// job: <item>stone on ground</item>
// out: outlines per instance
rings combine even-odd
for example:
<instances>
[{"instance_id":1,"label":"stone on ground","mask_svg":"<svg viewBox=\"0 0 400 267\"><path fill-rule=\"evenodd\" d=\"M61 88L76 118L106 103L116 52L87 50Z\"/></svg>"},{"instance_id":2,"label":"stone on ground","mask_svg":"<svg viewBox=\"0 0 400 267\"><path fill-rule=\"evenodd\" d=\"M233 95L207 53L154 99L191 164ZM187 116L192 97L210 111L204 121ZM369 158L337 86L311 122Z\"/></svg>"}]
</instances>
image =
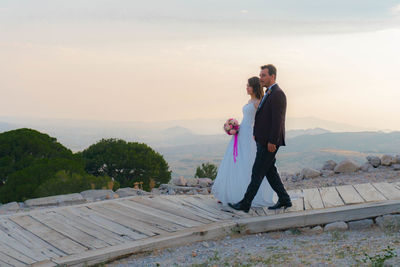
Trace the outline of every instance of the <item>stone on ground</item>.
<instances>
[{"instance_id":1,"label":"stone on ground","mask_svg":"<svg viewBox=\"0 0 400 267\"><path fill-rule=\"evenodd\" d=\"M74 194L59 195L40 198L31 199L27 200L24 202L26 206L30 207L39 206L50 206L65 205L78 204L85 203L86 201L82 195L78 193L72 193Z\"/></svg>"},{"instance_id":2,"label":"stone on ground","mask_svg":"<svg viewBox=\"0 0 400 267\"><path fill-rule=\"evenodd\" d=\"M304 168L301 172L300 176L306 178L315 178L320 176L321 174L321 172L317 170L310 168Z\"/></svg>"},{"instance_id":3,"label":"stone on ground","mask_svg":"<svg viewBox=\"0 0 400 267\"><path fill-rule=\"evenodd\" d=\"M120 197L139 196L144 195L148 195L149 193L145 191L138 189L131 188L129 187L125 187L127 188L122 188L118 189L115 193Z\"/></svg>"},{"instance_id":4,"label":"stone on ground","mask_svg":"<svg viewBox=\"0 0 400 267\"><path fill-rule=\"evenodd\" d=\"M350 160L345 160L341 162L334 168L335 173L350 173L355 172L360 168L354 161Z\"/></svg>"},{"instance_id":5,"label":"stone on ground","mask_svg":"<svg viewBox=\"0 0 400 267\"><path fill-rule=\"evenodd\" d=\"M389 155L386 154L381 157L381 164L384 166L389 166L396 163L397 159L393 156Z\"/></svg>"},{"instance_id":6,"label":"stone on ground","mask_svg":"<svg viewBox=\"0 0 400 267\"><path fill-rule=\"evenodd\" d=\"M381 164L381 159L379 157L375 156L367 156L367 160L369 164L370 163L372 166L376 168L377 167Z\"/></svg>"},{"instance_id":7,"label":"stone on ground","mask_svg":"<svg viewBox=\"0 0 400 267\"><path fill-rule=\"evenodd\" d=\"M11 203L4 204L0 206L0 214L5 214L11 212L15 212L19 210L20 208L19 204L16 202L9 202Z\"/></svg>"},{"instance_id":8,"label":"stone on ground","mask_svg":"<svg viewBox=\"0 0 400 267\"><path fill-rule=\"evenodd\" d=\"M324 228L324 231L341 231L349 229L347 223L343 221L338 221L340 222L335 222L327 224Z\"/></svg>"},{"instance_id":9,"label":"stone on ground","mask_svg":"<svg viewBox=\"0 0 400 267\"><path fill-rule=\"evenodd\" d=\"M113 199L115 194L112 190L108 190L104 189L105 190L87 190L80 193L84 199L85 199L89 202L93 201L109 199Z\"/></svg>"},{"instance_id":10,"label":"stone on ground","mask_svg":"<svg viewBox=\"0 0 400 267\"><path fill-rule=\"evenodd\" d=\"M329 160L325 162L322 168L322 170L334 170L334 168L335 168L337 164L336 162L332 160Z\"/></svg>"},{"instance_id":11,"label":"stone on ground","mask_svg":"<svg viewBox=\"0 0 400 267\"><path fill-rule=\"evenodd\" d=\"M348 222L349 229L353 230L357 230L364 229L372 227L374 223L372 219L362 219L364 220L360 220Z\"/></svg>"},{"instance_id":12,"label":"stone on ground","mask_svg":"<svg viewBox=\"0 0 400 267\"><path fill-rule=\"evenodd\" d=\"M176 185L177 186L186 186L187 184L187 182L185 178L181 176L182 177L177 177L172 179L172 184Z\"/></svg>"}]
</instances>

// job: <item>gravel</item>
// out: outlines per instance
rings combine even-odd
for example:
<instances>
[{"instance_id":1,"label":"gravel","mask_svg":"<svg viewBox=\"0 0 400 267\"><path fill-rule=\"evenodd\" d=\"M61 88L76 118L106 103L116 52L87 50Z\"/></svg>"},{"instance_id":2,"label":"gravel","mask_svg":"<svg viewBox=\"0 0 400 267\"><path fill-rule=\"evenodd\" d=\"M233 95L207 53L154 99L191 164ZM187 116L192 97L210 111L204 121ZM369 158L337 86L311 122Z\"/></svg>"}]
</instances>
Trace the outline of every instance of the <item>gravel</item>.
<instances>
[{"instance_id":1,"label":"gravel","mask_svg":"<svg viewBox=\"0 0 400 267\"><path fill-rule=\"evenodd\" d=\"M397 256L390 257L384 263L394 266L400 266L400 232L396 231L388 232L374 226L372 228L363 230L354 230L317 233L295 229L283 232L273 232L253 235L234 237L228 236L223 239L209 241L193 243L188 245L140 254L106 264L106 266L118 267L129 266L361 266L369 264L378 259L377 255L389 255L385 249L390 248ZM367 258L372 257L372 261Z\"/></svg>"}]
</instances>

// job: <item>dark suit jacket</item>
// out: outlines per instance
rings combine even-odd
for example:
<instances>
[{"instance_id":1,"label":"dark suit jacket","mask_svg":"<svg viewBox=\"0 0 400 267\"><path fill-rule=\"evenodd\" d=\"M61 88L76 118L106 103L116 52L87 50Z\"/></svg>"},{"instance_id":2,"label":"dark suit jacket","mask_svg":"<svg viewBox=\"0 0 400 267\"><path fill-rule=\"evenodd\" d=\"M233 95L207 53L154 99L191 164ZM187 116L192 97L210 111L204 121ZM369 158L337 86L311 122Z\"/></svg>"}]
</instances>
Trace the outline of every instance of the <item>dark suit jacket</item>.
<instances>
[{"instance_id":1,"label":"dark suit jacket","mask_svg":"<svg viewBox=\"0 0 400 267\"><path fill-rule=\"evenodd\" d=\"M267 146L267 142L274 144L278 146L285 146L285 129L286 101L286 97L284 93L277 84L271 88L271 92L264 102L259 108L256 113L255 117L255 121L253 131L253 135L255 136L255 140L262 145Z\"/></svg>"}]
</instances>

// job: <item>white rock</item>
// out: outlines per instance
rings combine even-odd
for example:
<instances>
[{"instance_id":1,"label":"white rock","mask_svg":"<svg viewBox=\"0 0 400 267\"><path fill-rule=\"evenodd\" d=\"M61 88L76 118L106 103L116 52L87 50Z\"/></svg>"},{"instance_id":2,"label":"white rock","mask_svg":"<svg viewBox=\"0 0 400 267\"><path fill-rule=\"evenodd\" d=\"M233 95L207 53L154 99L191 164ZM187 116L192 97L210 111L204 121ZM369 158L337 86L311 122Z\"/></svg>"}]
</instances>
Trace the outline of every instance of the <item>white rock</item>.
<instances>
[{"instance_id":1,"label":"white rock","mask_svg":"<svg viewBox=\"0 0 400 267\"><path fill-rule=\"evenodd\" d=\"M380 228L384 230L388 230L393 231L393 230L398 231L396 230L400 229L400 214L396 214L394 215L388 214L390 215L386 215L378 217L375 219L376 223Z\"/></svg>"},{"instance_id":2,"label":"white rock","mask_svg":"<svg viewBox=\"0 0 400 267\"><path fill-rule=\"evenodd\" d=\"M188 178L187 181L187 186L194 187L198 185L198 179L196 178Z\"/></svg>"},{"instance_id":3,"label":"white rock","mask_svg":"<svg viewBox=\"0 0 400 267\"><path fill-rule=\"evenodd\" d=\"M395 157L397 165L398 164L400 164L400 155L396 155Z\"/></svg>"},{"instance_id":4,"label":"white rock","mask_svg":"<svg viewBox=\"0 0 400 267\"><path fill-rule=\"evenodd\" d=\"M381 164L381 159L379 157L375 156L367 156L367 160L369 164L370 163L372 166L376 168L377 167Z\"/></svg>"},{"instance_id":5,"label":"white rock","mask_svg":"<svg viewBox=\"0 0 400 267\"><path fill-rule=\"evenodd\" d=\"M397 170L395 171L400 170L400 164L393 164L392 166L393 170Z\"/></svg>"},{"instance_id":6,"label":"white rock","mask_svg":"<svg viewBox=\"0 0 400 267\"><path fill-rule=\"evenodd\" d=\"M335 173L350 173L355 172L360 168L354 161L350 160L345 160L341 162L334 168Z\"/></svg>"},{"instance_id":7,"label":"white rock","mask_svg":"<svg viewBox=\"0 0 400 267\"><path fill-rule=\"evenodd\" d=\"M206 187L210 187L213 183L212 179L208 178L198 178L199 186L199 187L203 188Z\"/></svg>"},{"instance_id":8,"label":"white rock","mask_svg":"<svg viewBox=\"0 0 400 267\"><path fill-rule=\"evenodd\" d=\"M186 179L182 176L180 177L173 178L172 183L173 184L179 186L186 186L187 184L187 183Z\"/></svg>"},{"instance_id":9,"label":"white rock","mask_svg":"<svg viewBox=\"0 0 400 267\"><path fill-rule=\"evenodd\" d=\"M325 162L322 168L322 170L334 170L334 169L337 164L336 162L332 160L329 160Z\"/></svg>"},{"instance_id":10,"label":"white rock","mask_svg":"<svg viewBox=\"0 0 400 267\"><path fill-rule=\"evenodd\" d=\"M332 170L321 170L321 176L324 177L329 177L334 175L336 173Z\"/></svg>"},{"instance_id":11,"label":"white rock","mask_svg":"<svg viewBox=\"0 0 400 267\"><path fill-rule=\"evenodd\" d=\"M138 189L131 188L129 187L125 187L127 188L122 188L118 189L115 193L119 195L119 197L137 196L138 195L148 195L149 193L145 191Z\"/></svg>"},{"instance_id":12,"label":"white rock","mask_svg":"<svg viewBox=\"0 0 400 267\"><path fill-rule=\"evenodd\" d=\"M19 210L20 208L19 204L16 202L9 202L11 203L4 204L0 206L0 214L13 213Z\"/></svg>"},{"instance_id":13,"label":"white rock","mask_svg":"<svg viewBox=\"0 0 400 267\"><path fill-rule=\"evenodd\" d=\"M381 158L381 164L384 166L389 166L396 163L397 161L398 160L394 157L390 155L383 155Z\"/></svg>"},{"instance_id":14,"label":"white rock","mask_svg":"<svg viewBox=\"0 0 400 267\"><path fill-rule=\"evenodd\" d=\"M93 201L109 199L113 199L115 194L114 191L110 190L103 189L99 190L91 189L93 190L87 190L80 193L82 197L86 199L88 201Z\"/></svg>"},{"instance_id":15,"label":"white rock","mask_svg":"<svg viewBox=\"0 0 400 267\"><path fill-rule=\"evenodd\" d=\"M341 231L346 230L348 229L348 225L344 221L340 221L338 222L330 223L325 226L324 229L326 231Z\"/></svg>"},{"instance_id":16,"label":"white rock","mask_svg":"<svg viewBox=\"0 0 400 267\"><path fill-rule=\"evenodd\" d=\"M63 205L67 205L85 203L86 201L82 196L81 194L77 193L72 193L74 194L59 195L40 198L32 199L27 200L24 202L26 206L30 207L37 206L50 206Z\"/></svg>"},{"instance_id":17,"label":"white rock","mask_svg":"<svg viewBox=\"0 0 400 267\"><path fill-rule=\"evenodd\" d=\"M361 167L361 170L364 172L369 172L371 168L374 168L373 165L372 165L368 162L364 163Z\"/></svg>"},{"instance_id":18,"label":"white rock","mask_svg":"<svg viewBox=\"0 0 400 267\"><path fill-rule=\"evenodd\" d=\"M357 230L364 229L372 227L374 223L372 219L364 219L362 220L352 221L348 223L349 227L349 229L353 230Z\"/></svg>"},{"instance_id":19,"label":"white rock","mask_svg":"<svg viewBox=\"0 0 400 267\"><path fill-rule=\"evenodd\" d=\"M312 228L309 230L311 233L322 233L323 232L323 228L320 226L316 226Z\"/></svg>"},{"instance_id":20,"label":"white rock","mask_svg":"<svg viewBox=\"0 0 400 267\"><path fill-rule=\"evenodd\" d=\"M306 178L315 178L320 176L321 174L321 172L317 170L310 168L306 168L302 169L300 176Z\"/></svg>"}]
</instances>

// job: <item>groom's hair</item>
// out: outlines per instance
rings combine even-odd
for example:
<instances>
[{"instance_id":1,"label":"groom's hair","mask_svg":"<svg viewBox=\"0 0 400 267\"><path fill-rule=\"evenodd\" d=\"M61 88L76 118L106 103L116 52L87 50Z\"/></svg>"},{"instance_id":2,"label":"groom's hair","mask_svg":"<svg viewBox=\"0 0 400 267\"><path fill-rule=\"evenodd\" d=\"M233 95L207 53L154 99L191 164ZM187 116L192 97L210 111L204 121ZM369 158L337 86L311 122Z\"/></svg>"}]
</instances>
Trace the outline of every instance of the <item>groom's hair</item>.
<instances>
[{"instance_id":1,"label":"groom's hair","mask_svg":"<svg viewBox=\"0 0 400 267\"><path fill-rule=\"evenodd\" d=\"M261 99L263 97L263 93L264 94L260 84L259 79L259 78L255 76L250 78L249 77L248 82L249 86L253 88L253 92L257 99Z\"/></svg>"},{"instance_id":2,"label":"groom's hair","mask_svg":"<svg viewBox=\"0 0 400 267\"><path fill-rule=\"evenodd\" d=\"M261 66L261 69L263 69L261 70L268 69L269 76L270 75L275 75L275 80L277 75L277 70L275 66L271 64L269 64Z\"/></svg>"}]
</instances>

